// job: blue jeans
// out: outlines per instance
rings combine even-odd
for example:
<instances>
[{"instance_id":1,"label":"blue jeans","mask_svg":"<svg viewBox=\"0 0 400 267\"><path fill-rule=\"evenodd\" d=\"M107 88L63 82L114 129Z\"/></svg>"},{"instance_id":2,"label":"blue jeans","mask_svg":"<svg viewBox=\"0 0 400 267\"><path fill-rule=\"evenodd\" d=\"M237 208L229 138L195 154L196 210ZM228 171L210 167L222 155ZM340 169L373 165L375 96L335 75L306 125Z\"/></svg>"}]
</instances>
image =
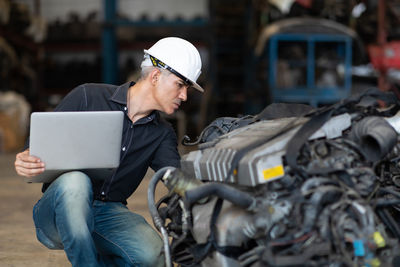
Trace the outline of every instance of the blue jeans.
<instances>
[{"instance_id":1,"label":"blue jeans","mask_svg":"<svg viewBox=\"0 0 400 267\"><path fill-rule=\"evenodd\" d=\"M33 218L35 223L37 237L40 242L50 249L64 249L69 260L74 266L164 266L164 261L162 240L156 232L145 220L142 216L129 211L124 204L117 202L105 202L93 200L92 186L89 177L81 172L75 171L60 175L47 189L40 200L35 205L33 211Z\"/></svg>"}]
</instances>

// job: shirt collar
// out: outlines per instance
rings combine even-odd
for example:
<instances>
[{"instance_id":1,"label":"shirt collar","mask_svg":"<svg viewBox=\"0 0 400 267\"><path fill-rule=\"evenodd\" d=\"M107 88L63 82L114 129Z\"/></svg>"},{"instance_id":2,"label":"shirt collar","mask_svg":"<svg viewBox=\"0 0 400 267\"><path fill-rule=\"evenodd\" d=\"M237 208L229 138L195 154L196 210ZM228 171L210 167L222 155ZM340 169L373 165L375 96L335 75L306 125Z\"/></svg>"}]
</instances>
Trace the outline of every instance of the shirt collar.
<instances>
[{"instance_id":1,"label":"shirt collar","mask_svg":"<svg viewBox=\"0 0 400 267\"><path fill-rule=\"evenodd\" d=\"M127 106L127 94L129 87L134 85L136 83L132 82L127 82L117 87L117 88L114 93L110 98L111 101Z\"/></svg>"},{"instance_id":2,"label":"shirt collar","mask_svg":"<svg viewBox=\"0 0 400 267\"><path fill-rule=\"evenodd\" d=\"M123 84L117 87L114 93L110 98L111 101L115 102L124 106L127 106L127 97L128 89L136 83L132 81ZM146 118L146 122L154 121L157 125L159 123L160 117L159 112L155 110L154 109Z\"/></svg>"}]
</instances>

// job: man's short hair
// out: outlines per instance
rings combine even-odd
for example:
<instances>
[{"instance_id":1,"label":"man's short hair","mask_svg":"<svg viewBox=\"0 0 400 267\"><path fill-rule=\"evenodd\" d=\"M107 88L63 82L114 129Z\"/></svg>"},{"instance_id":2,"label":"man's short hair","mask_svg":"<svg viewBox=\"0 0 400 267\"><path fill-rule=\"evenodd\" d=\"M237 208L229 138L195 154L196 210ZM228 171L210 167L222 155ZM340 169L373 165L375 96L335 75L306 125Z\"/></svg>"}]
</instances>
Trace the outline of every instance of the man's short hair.
<instances>
[{"instance_id":1,"label":"man's short hair","mask_svg":"<svg viewBox=\"0 0 400 267\"><path fill-rule=\"evenodd\" d=\"M150 74L153 69L157 69L160 70L161 74L166 75L168 75L172 73L166 70L153 66L150 59L148 55L145 55L145 56L140 66L141 66L141 76L140 74L139 80L143 80L144 79Z\"/></svg>"}]
</instances>

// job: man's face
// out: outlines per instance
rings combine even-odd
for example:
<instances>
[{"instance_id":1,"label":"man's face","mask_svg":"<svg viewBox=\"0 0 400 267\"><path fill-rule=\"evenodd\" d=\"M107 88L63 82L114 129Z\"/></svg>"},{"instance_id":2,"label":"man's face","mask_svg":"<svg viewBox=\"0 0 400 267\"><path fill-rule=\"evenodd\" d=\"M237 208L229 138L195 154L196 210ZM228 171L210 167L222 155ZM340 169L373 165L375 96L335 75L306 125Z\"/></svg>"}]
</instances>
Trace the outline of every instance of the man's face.
<instances>
[{"instance_id":1,"label":"man's face","mask_svg":"<svg viewBox=\"0 0 400 267\"><path fill-rule=\"evenodd\" d=\"M161 110L167 114L171 114L175 112L180 106L182 101L187 101L187 90L189 86L181 79L175 75L171 73L160 74L160 80L156 89L155 93L155 97L157 101L161 108Z\"/></svg>"}]
</instances>

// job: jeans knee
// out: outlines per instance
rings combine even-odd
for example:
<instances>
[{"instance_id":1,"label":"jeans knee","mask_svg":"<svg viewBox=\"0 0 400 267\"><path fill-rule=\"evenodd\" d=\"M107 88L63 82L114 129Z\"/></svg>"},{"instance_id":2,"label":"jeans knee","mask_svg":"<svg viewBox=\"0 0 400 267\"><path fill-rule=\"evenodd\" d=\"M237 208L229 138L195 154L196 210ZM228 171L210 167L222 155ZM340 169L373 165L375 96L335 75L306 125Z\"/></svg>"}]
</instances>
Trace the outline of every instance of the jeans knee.
<instances>
[{"instance_id":1,"label":"jeans knee","mask_svg":"<svg viewBox=\"0 0 400 267\"><path fill-rule=\"evenodd\" d=\"M155 239L149 238L150 243L148 243L146 248L142 253L136 261L140 262L140 266L164 266L165 258L164 252L163 249L163 244L160 238L158 237Z\"/></svg>"},{"instance_id":2,"label":"jeans knee","mask_svg":"<svg viewBox=\"0 0 400 267\"><path fill-rule=\"evenodd\" d=\"M57 187L57 196L63 198L63 200L72 201L80 201L83 199L89 199L92 195L92 190L90 178L82 172L75 171L65 173L58 177L56 181L54 182Z\"/></svg>"},{"instance_id":3,"label":"jeans knee","mask_svg":"<svg viewBox=\"0 0 400 267\"><path fill-rule=\"evenodd\" d=\"M148 251L144 253L141 254L140 257L135 258L134 263L131 262L132 266L137 266L156 267L160 267L164 266L165 259L164 254L162 251L158 250L159 251Z\"/></svg>"},{"instance_id":4,"label":"jeans knee","mask_svg":"<svg viewBox=\"0 0 400 267\"><path fill-rule=\"evenodd\" d=\"M154 251L157 253L154 253L147 258L147 262L143 265L145 266L148 266L161 267L165 265L165 257L163 251Z\"/></svg>"}]
</instances>

